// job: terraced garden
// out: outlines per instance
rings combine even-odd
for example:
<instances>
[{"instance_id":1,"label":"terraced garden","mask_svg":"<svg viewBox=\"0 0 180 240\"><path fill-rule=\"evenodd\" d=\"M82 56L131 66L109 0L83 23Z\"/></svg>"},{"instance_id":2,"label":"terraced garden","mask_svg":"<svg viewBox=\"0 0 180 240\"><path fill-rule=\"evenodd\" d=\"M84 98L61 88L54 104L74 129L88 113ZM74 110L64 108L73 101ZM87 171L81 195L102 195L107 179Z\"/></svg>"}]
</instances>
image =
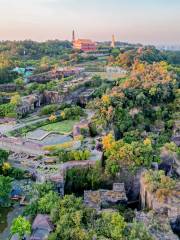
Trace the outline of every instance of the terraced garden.
<instances>
[{"instance_id":1,"label":"terraced garden","mask_svg":"<svg viewBox=\"0 0 180 240\"><path fill-rule=\"evenodd\" d=\"M71 132L72 132L72 130L75 123L76 125L77 121L75 120L63 120L65 121L55 123L51 123L40 128L46 131L59 133L62 134L67 134Z\"/></svg>"}]
</instances>

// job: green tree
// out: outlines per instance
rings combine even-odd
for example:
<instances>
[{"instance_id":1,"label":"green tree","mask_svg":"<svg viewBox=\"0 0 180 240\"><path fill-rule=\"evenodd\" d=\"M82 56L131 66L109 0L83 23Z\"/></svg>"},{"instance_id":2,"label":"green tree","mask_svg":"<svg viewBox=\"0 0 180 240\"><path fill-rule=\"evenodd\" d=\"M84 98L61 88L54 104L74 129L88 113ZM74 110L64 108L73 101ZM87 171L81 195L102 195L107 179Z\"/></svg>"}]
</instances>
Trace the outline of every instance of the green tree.
<instances>
[{"instance_id":1,"label":"green tree","mask_svg":"<svg viewBox=\"0 0 180 240\"><path fill-rule=\"evenodd\" d=\"M104 237L108 239L115 240L124 240L124 233L126 225L126 224L123 217L118 213L116 212L104 212L103 214L102 212L102 217L96 221L96 231L98 236Z\"/></svg>"},{"instance_id":2,"label":"green tree","mask_svg":"<svg viewBox=\"0 0 180 240\"><path fill-rule=\"evenodd\" d=\"M40 211L42 213L50 213L53 208L54 208L56 203L58 202L59 198L58 194L56 192L50 191L38 200L38 211Z\"/></svg>"},{"instance_id":3,"label":"green tree","mask_svg":"<svg viewBox=\"0 0 180 240\"><path fill-rule=\"evenodd\" d=\"M131 227L130 233L128 235L128 240L153 240L153 239L150 235L147 229L144 225L143 223L139 223L135 221L133 221L133 223Z\"/></svg>"},{"instance_id":4,"label":"green tree","mask_svg":"<svg viewBox=\"0 0 180 240\"><path fill-rule=\"evenodd\" d=\"M21 101L21 98L19 94L17 94L13 96L12 95L10 103L13 105L17 106L20 105Z\"/></svg>"},{"instance_id":5,"label":"green tree","mask_svg":"<svg viewBox=\"0 0 180 240\"><path fill-rule=\"evenodd\" d=\"M17 78L14 82L17 86L19 88L23 88L25 86L25 82L24 82L23 78Z\"/></svg>"},{"instance_id":6,"label":"green tree","mask_svg":"<svg viewBox=\"0 0 180 240\"><path fill-rule=\"evenodd\" d=\"M11 193L12 187L12 178L11 178L7 176L7 177L0 175L0 205L8 205L9 203L10 191Z\"/></svg>"},{"instance_id":7,"label":"green tree","mask_svg":"<svg viewBox=\"0 0 180 240\"><path fill-rule=\"evenodd\" d=\"M30 234L31 232L31 226L29 222L30 221L27 221L24 217L20 216L17 217L17 218L13 220L11 228L11 233L12 235L17 234L19 238L19 240L23 239L23 238L26 234Z\"/></svg>"},{"instance_id":8,"label":"green tree","mask_svg":"<svg viewBox=\"0 0 180 240\"><path fill-rule=\"evenodd\" d=\"M2 149L0 149L0 168L1 168L4 162L8 160L9 154L10 153Z\"/></svg>"}]
</instances>

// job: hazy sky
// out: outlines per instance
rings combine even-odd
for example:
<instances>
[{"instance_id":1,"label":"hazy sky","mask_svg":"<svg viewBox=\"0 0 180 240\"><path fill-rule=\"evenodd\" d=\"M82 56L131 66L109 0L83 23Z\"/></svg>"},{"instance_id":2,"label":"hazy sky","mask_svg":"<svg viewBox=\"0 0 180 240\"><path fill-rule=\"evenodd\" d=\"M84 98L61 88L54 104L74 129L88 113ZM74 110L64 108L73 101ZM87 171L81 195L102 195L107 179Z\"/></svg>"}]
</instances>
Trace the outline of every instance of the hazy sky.
<instances>
[{"instance_id":1,"label":"hazy sky","mask_svg":"<svg viewBox=\"0 0 180 240\"><path fill-rule=\"evenodd\" d=\"M94 40L109 40L114 32L117 40L132 42L153 43L180 44L180 0L0 0L0 40L11 39L11 40L24 39L43 40L52 39L71 39L71 33L73 28L76 32L78 37L85 38L90 38Z\"/></svg>"}]
</instances>

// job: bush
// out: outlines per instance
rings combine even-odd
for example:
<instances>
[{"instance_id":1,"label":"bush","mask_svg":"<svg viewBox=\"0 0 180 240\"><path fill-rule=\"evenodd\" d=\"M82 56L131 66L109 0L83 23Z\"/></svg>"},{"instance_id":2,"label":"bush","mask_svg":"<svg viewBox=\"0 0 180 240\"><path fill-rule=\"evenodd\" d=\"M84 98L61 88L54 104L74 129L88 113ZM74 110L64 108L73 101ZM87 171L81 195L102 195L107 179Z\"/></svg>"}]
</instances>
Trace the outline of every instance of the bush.
<instances>
[{"instance_id":1,"label":"bush","mask_svg":"<svg viewBox=\"0 0 180 240\"><path fill-rule=\"evenodd\" d=\"M161 189L171 190L175 187L176 183L176 181L171 178L167 176L165 176L165 172L161 170L160 171L156 171L151 170L147 171L146 171L143 176L144 178L145 184L147 184L148 190L151 192L156 192L156 191ZM161 192L163 192L162 190Z\"/></svg>"},{"instance_id":2,"label":"bush","mask_svg":"<svg viewBox=\"0 0 180 240\"><path fill-rule=\"evenodd\" d=\"M131 227L130 233L128 235L128 239L131 240L153 240L153 239L150 235L147 229L144 225L143 223L139 223L134 221Z\"/></svg>"},{"instance_id":3,"label":"bush","mask_svg":"<svg viewBox=\"0 0 180 240\"><path fill-rule=\"evenodd\" d=\"M26 172L24 170L12 167L12 169L11 167L8 171L8 176L9 176L18 180L24 179L25 178L25 174Z\"/></svg>"},{"instance_id":4,"label":"bush","mask_svg":"<svg viewBox=\"0 0 180 240\"><path fill-rule=\"evenodd\" d=\"M74 107L66 108L65 108L61 114L61 117L63 114L63 118L66 119L72 119L76 118L80 116L83 116L84 115L84 111L81 107L77 106L72 106Z\"/></svg>"},{"instance_id":5,"label":"bush","mask_svg":"<svg viewBox=\"0 0 180 240\"><path fill-rule=\"evenodd\" d=\"M57 111L59 107L59 106L55 104L50 104L52 105L45 106L41 109L40 114L41 115L48 115Z\"/></svg>"},{"instance_id":6,"label":"bush","mask_svg":"<svg viewBox=\"0 0 180 240\"><path fill-rule=\"evenodd\" d=\"M86 149L84 150L80 150L68 151L62 150L58 151L58 154L57 152L59 159L59 161L62 162L72 161L74 160L78 161L83 160L87 160L90 156L90 151Z\"/></svg>"},{"instance_id":7,"label":"bush","mask_svg":"<svg viewBox=\"0 0 180 240\"><path fill-rule=\"evenodd\" d=\"M103 181L103 177L101 169L100 164L95 165L97 166L86 168L73 168L68 170L66 176L65 192L67 193L71 193L73 192L77 194L78 193L83 193L85 189L86 190L91 189L91 190L95 190L99 189L101 184Z\"/></svg>"}]
</instances>

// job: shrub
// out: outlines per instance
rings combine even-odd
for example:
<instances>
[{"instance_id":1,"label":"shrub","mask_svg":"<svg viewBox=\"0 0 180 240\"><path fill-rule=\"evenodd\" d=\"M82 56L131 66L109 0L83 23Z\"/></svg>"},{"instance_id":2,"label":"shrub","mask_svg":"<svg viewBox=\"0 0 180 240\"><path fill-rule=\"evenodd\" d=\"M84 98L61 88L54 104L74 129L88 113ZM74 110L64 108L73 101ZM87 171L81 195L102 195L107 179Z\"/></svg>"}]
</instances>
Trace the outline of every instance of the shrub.
<instances>
[{"instance_id":1,"label":"shrub","mask_svg":"<svg viewBox=\"0 0 180 240\"><path fill-rule=\"evenodd\" d=\"M41 109L40 114L41 115L48 115L57 111L59 107L59 106L55 104L53 104L45 106Z\"/></svg>"},{"instance_id":2,"label":"shrub","mask_svg":"<svg viewBox=\"0 0 180 240\"><path fill-rule=\"evenodd\" d=\"M128 239L131 240L153 240L153 239L150 235L147 229L144 225L143 223L139 223L134 221L131 227L130 233L128 235Z\"/></svg>"},{"instance_id":3,"label":"shrub","mask_svg":"<svg viewBox=\"0 0 180 240\"><path fill-rule=\"evenodd\" d=\"M90 151L86 149L84 150L77 150L69 151L61 150L56 153L57 155L58 153L59 161L62 162L72 161L74 160L78 161L83 160L87 160L90 156Z\"/></svg>"},{"instance_id":4,"label":"shrub","mask_svg":"<svg viewBox=\"0 0 180 240\"><path fill-rule=\"evenodd\" d=\"M167 192L163 190L169 190L169 191L173 189L175 187L176 183L177 182L168 176L165 176L165 172L161 170L159 171L148 170L150 171L146 171L143 176L144 178L145 184L147 184L148 190L151 192L157 192L157 190L161 190L158 194L158 196L160 192Z\"/></svg>"}]
</instances>

